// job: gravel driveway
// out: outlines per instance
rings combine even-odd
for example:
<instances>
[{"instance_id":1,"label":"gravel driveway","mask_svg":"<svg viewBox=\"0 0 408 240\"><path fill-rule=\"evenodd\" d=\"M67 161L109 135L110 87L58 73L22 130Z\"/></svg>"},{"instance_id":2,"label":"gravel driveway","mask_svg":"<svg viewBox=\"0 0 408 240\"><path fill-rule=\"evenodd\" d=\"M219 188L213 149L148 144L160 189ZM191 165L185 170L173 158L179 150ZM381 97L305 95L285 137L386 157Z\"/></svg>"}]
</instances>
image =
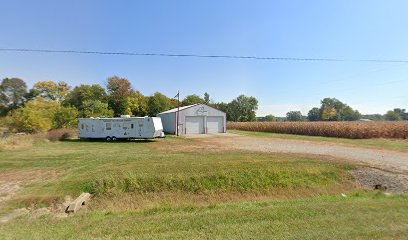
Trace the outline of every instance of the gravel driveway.
<instances>
[{"instance_id":1,"label":"gravel driveway","mask_svg":"<svg viewBox=\"0 0 408 240\"><path fill-rule=\"evenodd\" d=\"M285 153L304 154L325 155L366 165L367 167L355 172L356 178L364 185L372 186L379 184L388 188L391 192L404 193L408 193L408 153L405 153L396 151L366 148L323 142L316 142L296 140L276 139L271 139L255 137L242 137L236 137L214 138L211 140L225 147L240 150L244 150L266 152L276 152Z\"/></svg>"}]
</instances>

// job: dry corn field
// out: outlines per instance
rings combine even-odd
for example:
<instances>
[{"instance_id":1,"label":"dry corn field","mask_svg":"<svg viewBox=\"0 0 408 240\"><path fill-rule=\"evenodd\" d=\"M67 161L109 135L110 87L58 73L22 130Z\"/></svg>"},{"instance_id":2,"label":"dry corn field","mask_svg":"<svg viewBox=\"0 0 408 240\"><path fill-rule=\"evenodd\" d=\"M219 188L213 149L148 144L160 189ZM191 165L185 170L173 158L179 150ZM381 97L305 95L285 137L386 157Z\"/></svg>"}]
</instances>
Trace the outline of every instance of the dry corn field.
<instances>
[{"instance_id":1,"label":"dry corn field","mask_svg":"<svg viewBox=\"0 0 408 240\"><path fill-rule=\"evenodd\" d=\"M391 138L408 139L408 122L228 122L227 127L229 129L249 131L264 132L290 134L314 136L332 137L358 139L379 138Z\"/></svg>"}]
</instances>

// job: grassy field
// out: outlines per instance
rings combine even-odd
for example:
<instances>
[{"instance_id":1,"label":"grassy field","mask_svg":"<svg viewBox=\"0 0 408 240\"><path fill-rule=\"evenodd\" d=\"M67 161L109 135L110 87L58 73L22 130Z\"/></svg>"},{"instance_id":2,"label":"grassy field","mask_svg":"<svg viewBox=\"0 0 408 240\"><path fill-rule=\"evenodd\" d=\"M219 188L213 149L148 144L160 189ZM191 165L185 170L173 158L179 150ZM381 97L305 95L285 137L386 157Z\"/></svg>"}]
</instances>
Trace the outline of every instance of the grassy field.
<instances>
[{"instance_id":1,"label":"grassy field","mask_svg":"<svg viewBox=\"0 0 408 240\"><path fill-rule=\"evenodd\" d=\"M308 157L282 154L259 154L229 151L223 152L202 147L199 140L170 137L159 141L138 141L111 143L82 141L48 142L37 141L32 145L0 152L0 182L17 182L23 187L10 201L0 206L3 213L16 208L25 207L32 209L50 206L63 200L66 195L76 196L83 191L90 191L94 196L88 210L67 218L56 218L52 214L39 217L26 215L0 225L0 239L42 238L135 238L156 239L170 238L174 239L209 238L291 238L295 239L336 238L402 238L408 234L408 198L404 196L386 196L381 193L363 191L356 186L349 170L356 166ZM188 150L177 148L181 145L189 146ZM346 193L348 197L340 197L340 193Z\"/></svg>"},{"instance_id":2,"label":"grassy field","mask_svg":"<svg viewBox=\"0 0 408 240\"><path fill-rule=\"evenodd\" d=\"M250 136L272 138L276 138L294 140L312 141L321 142L327 142L331 143L352 145L360 147L370 147L384 149L403 151L408 151L408 140L396 139L357 139L337 138L329 137L309 136L289 134L285 134L262 132L245 131L237 130L228 130L229 133L233 133L241 135Z\"/></svg>"},{"instance_id":3,"label":"grassy field","mask_svg":"<svg viewBox=\"0 0 408 240\"><path fill-rule=\"evenodd\" d=\"M163 207L140 212L130 211L117 212L103 211L95 211L63 219L57 219L47 216L34 220L27 216L15 220L11 223L0 226L0 238L5 239L81 239L100 238L107 239L126 238L149 239L406 239L408 232L408 209L407 198L401 197L388 197L373 195L365 195L346 198L334 197L320 197L306 200L247 202L228 204L222 204L205 207L191 207L179 208Z\"/></svg>"}]
</instances>

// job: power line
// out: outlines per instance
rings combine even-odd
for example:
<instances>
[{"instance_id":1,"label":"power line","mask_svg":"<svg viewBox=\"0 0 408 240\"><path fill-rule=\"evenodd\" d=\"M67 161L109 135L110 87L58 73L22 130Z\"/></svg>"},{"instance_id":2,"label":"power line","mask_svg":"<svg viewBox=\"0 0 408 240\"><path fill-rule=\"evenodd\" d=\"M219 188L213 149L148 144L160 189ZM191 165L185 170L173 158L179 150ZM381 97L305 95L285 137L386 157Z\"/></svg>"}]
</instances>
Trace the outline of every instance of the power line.
<instances>
[{"instance_id":1,"label":"power line","mask_svg":"<svg viewBox=\"0 0 408 240\"><path fill-rule=\"evenodd\" d=\"M117 52L95 51L62 50L42 49L11 48L0 48L0 51L5 52L27 52L50 53L80 54L112 55L140 56L172 57L178 57L201 58L208 58L231 59L240 59L261 60L284 61L309 61L332 62L362 62L385 63L408 63L408 60L382 59L361 59L355 60L335 58L309 58L287 57L268 57L254 56L232 55L211 55L189 54L180 54L158 53L151 53L129 52Z\"/></svg>"}]
</instances>

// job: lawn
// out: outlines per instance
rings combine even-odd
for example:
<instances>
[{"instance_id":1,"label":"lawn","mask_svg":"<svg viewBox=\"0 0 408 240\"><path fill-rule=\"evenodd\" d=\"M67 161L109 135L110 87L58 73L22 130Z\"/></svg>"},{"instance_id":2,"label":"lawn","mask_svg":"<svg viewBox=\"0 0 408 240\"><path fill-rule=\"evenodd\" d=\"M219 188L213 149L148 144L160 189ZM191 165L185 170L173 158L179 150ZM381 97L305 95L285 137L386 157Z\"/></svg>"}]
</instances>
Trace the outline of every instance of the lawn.
<instances>
[{"instance_id":1,"label":"lawn","mask_svg":"<svg viewBox=\"0 0 408 240\"><path fill-rule=\"evenodd\" d=\"M404 151L408 151L408 140L396 139L356 139L338 138L330 137L308 136L303 135L283 134L276 133L258 132L249 131L233 130L229 130L227 132L241 135L250 136L270 138L276 138L294 140L312 141L321 142L325 142L339 144L344 144L352 146L364 147L371 148L376 148L393 150Z\"/></svg>"},{"instance_id":2,"label":"lawn","mask_svg":"<svg viewBox=\"0 0 408 240\"><path fill-rule=\"evenodd\" d=\"M4 181L21 181L23 188L3 208L3 212L19 207L40 208L61 202L66 195L76 196L84 190L94 195L87 211L63 219L48 215L39 217L23 216L0 225L0 239L42 238L143 238L148 239L235 238L291 238L295 239L336 238L403 238L408 232L408 198L404 196L390 196L360 189L349 172L353 165L302 156L283 154L260 154L230 151L220 151L202 148L197 140L171 137L155 141L136 141L112 143L73 140L62 142L40 142L17 150L5 150L1 151L0 166ZM186 150L176 149L181 145L191 146ZM341 197L340 193L345 193L347 197ZM24 186L24 178L29 180Z\"/></svg>"},{"instance_id":3,"label":"lawn","mask_svg":"<svg viewBox=\"0 0 408 240\"><path fill-rule=\"evenodd\" d=\"M334 197L318 197L306 200L247 202L217 205L205 207L171 208L163 207L141 212L133 211L114 212L106 211L95 211L63 219L56 219L49 216L42 217L34 220L27 216L19 218L5 225L0 225L0 239L88 239L92 238L113 239L119 238L144 239L406 239L408 232L408 207L407 198L370 195L352 196L348 198Z\"/></svg>"}]
</instances>

